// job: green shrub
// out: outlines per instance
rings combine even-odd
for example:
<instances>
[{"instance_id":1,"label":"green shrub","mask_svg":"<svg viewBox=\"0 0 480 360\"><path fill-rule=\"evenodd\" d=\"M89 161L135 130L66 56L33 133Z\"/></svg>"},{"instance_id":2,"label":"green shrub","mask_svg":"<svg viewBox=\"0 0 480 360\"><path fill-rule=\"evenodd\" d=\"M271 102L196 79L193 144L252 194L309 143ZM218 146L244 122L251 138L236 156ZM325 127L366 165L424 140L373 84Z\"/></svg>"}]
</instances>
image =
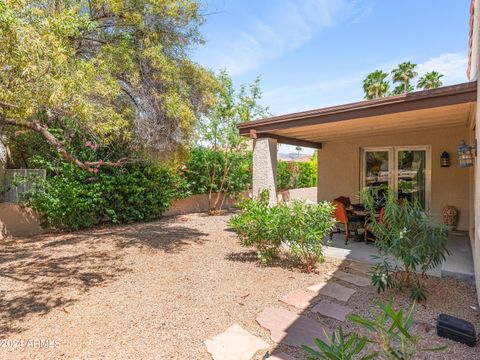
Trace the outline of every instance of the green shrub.
<instances>
[{"instance_id":1,"label":"green shrub","mask_svg":"<svg viewBox=\"0 0 480 360\"><path fill-rule=\"evenodd\" d=\"M346 319L362 327L369 332L367 336L360 337L355 331L344 337L342 328L339 329L338 334L333 336L328 343L320 339L313 340L317 346L319 351L303 345L304 350L310 355L309 360L323 359L338 360L363 359L363 360L380 358L390 360L407 360L415 358L421 353L439 351L445 350L446 346L429 349L419 349L418 344L419 336L411 333L413 321L414 304L406 314L402 309L395 311L392 300L388 300L385 304L378 303L379 310L373 314L373 321L354 314L348 315ZM359 354L364 348L367 342L373 344L374 349L368 353L359 358Z\"/></svg>"},{"instance_id":2,"label":"green shrub","mask_svg":"<svg viewBox=\"0 0 480 360\"><path fill-rule=\"evenodd\" d=\"M225 156L217 151L201 147L191 149L190 157L182 166L181 171L184 178L184 188L191 194L208 194L210 189L211 181L211 176L215 170L215 180L213 183L212 191L218 193L222 176L222 170L225 160ZM251 178L252 156L251 152L241 152L228 154L229 168L229 172L223 186L223 192L232 196L250 188L251 182ZM211 165L216 158L217 168L214 170Z\"/></svg>"},{"instance_id":3,"label":"green shrub","mask_svg":"<svg viewBox=\"0 0 480 360\"><path fill-rule=\"evenodd\" d=\"M286 190L292 188L293 184L293 173L291 170L289 164L291 163L281 161L277 163L277 168L276 183L278 191L281 191Z\"/></svg>"},{"instance_id":4,"label":"green shrub","mask_svg":"<svg viewBox=\"0 0 480 360\"><path fill-rule=\"evenodd\" d=\"M287 221L285 221L288 216L289 208L284 204L280 204L276 206L269 206L269 195L267 191L262 191L259 196L258 200L248 199L241 203L241 213L232 217L229 222L229 224L239 236L240 241L243 246L252 246L256 247L260 262L265 264L271 261L277 255L279 247L285 239L285 235L287 230Z\"/></svg>"},{"instance_id":5,"label":"green shrub","mask_svg":"<svg viewBox=\"0 0 480 360\"><path fill-rule=\"evenodd\" d=\"M379 251L382 261L372 269L372 279L379 292L388 287L394 287L400 289L406 287L411 290L411 299L420 301L426 299L426 291L421 284L421 276L425 275L427 271L434 268L444 260L448 252L446 248L447 236L447 229L444 225L435 223L431 217L426 214L419 202L410 202L404 199L401 203L395 199L391 189L387 189L384 193L384 214L382 223L374 218L375 199L379 196L371 191L365 191L362 196L367 209L370 213L371 223L369 227L376 239L375 244ZM391 255L401 262L401 268L392 269L390 263L386 260Z\"/></svg>"},{"instance_id":6,"label":"green shrub","mask_svg":"<svg viewBox=\"0 0 480 360\"><path fill-rule=\"evenodd\" d=\"M298 173L296 183L296 188L313 187L317 185L317 163L313 161L309 161L311 162L298 163Z\"/></svg>"},{"instance_id":7,"label":"green shrub","mask_svg":"<svg viewBox=\"0 0 480 360\"><path fill-rule=\"evenodd\" d=\"M284 243L288 245L292 254L300 260L307 270L311 271L316 263L323 260L322 246L324 237L334 227L334 221L332 217L333 205L327 202L319 204L308 204L299 200L295 200L291 204L281 203L274 206L269 206L268 191L262 191L258 200L248 199L241 204L241 212L230 220L229 224L238 234L241 244L245 246L256 246L260 262L267 263L277 255L279 247Z\"/></svg>"},{"instance_id":8,"label":"green shrub","mask_svg":"<svg viewBox=\"0 0 480 360\"><path fill-rule=\"evenodd\" d=\"M50 176L44 181L37 182L33 188L23 196L23 202L39 213L43 224L53 229L75 229L86 228L103 223L128 223L151 220L159 217L168 207L170 201L175 194L175 179L172 173L165 168L148 164L137 164L120 167L104 167L96 174L89 173L67 163L63 163L55 176Z\"/></svg>"},{"instance_id":9,"label":"green shrub","mask_svg":"<svg viewBox=\"0 0 480 360\"><path fill-rule=\"evenodd\" d=\"M282 161L277 163L277 187L279 191L290 189L313 187L317 184L317 161L303 162L284 162Z\"/></svg>"},{"instance_id":10,"label":"green shrub","mask_svg":"<svg viewBox=\"0 0 480 360\"><path fill-rule=\"evenodd\" d=\"M335 220L332 216L334 209L332 203L324 202L317 204L308 204L300 200L295 200L290 204L288 216L285 220L287 227L287 233L286 238L292 252L306 267L307 272L311 272L317 262L323 262L323 240L328 233L332 230L335 224Z\"/></svg>"}]
</instances>

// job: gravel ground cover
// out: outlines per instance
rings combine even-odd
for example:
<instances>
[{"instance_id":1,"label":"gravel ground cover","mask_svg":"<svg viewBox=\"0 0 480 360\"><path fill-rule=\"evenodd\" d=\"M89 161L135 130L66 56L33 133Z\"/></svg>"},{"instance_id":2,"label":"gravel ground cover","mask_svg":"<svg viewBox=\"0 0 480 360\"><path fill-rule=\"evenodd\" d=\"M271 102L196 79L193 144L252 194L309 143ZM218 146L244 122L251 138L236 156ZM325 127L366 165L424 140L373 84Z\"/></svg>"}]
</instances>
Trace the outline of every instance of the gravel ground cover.
<instances>
[{"instance_id":1,"label":"gravel ground cover","mask_svg":"<svg viewBox=\"0 0 480 360\"><path fill-rule=\"evenodd\" d=\"M292 290L308 287L321 281L331 281L329 273L339 270L355 273L343 261L330 259L320 266L318 274L302 274L288 258L267 267L257 266L255 252L239 246L235 235L227 228L228 215L211 217L201 214L165 218L157 222L104 228L73 233L44 235L32 238L5 239L0 246L0 359L210 359L203 341L210 339L236 324L271 344L270 352L285 352L302 359L302 353L293 348L272 344L268 332L256 323L255 318L265 307L272 306L288 309L312 318L318 318L333 329L342 322L322 317L309 309L299 310L278 301ZM480 330L480 312L476 306L475 287L461 281L434 278L426 280L430 296L426 303L417 305L415 327L421 336L422 345L448 344L446 353L430 355L431 359L480 359L479 347L471 348L436 337L434 327L436 314L442 312L468 319ZM358 290L346 303L357 313L367 316L376 300L393 295L386 294L379 297L372 286L359 287L336 279L338 283ZM393 294L397 304L407 306L408 295ZM261 359L264 354L259 352L253 359ZM347 330L353 328L346 323Z\"/></svg>"}]
</instances>

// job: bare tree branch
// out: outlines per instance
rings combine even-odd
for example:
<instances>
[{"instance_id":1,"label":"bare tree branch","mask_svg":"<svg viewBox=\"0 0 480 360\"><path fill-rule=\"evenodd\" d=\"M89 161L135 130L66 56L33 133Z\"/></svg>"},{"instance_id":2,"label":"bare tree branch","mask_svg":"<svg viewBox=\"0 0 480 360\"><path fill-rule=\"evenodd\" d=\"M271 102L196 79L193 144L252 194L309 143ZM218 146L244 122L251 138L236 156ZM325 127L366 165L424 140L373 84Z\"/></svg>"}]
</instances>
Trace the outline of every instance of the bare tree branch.
<instances>
[{"instance_id":1,"label":"bare tree branch","mask_svg":"<svg viewBox=\"0 0 480 360\"><path fill-rule=\"evenodd\" d=\"M36 132L42 135L48 143L55 147L59 155L65 160L89 172L97 172L99 167L103 166L120 167L130 163L138 162L138 160L126 158L122 158L115 162L105 161L102 160L93 162L83 162L76 157L67 150L64 143L59 140L48 130L48 126L38 121L21 122L11 119L3 118L0 114L0 122L8 126L19 126Z\"/></svg>"}]
</instances>

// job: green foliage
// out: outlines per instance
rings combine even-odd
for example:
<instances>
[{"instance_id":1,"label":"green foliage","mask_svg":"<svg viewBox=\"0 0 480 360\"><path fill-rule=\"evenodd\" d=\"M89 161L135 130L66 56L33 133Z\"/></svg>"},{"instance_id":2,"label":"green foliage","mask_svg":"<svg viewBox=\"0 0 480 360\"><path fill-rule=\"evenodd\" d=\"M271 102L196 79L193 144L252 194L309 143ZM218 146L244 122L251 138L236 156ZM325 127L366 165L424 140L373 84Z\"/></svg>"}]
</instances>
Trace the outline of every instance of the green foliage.
<instances>
[{"instance_id":1,"label":"green foliage","mask_svg":"<svg viewBox=\"0 0 480 360\"><path fill-rule=\"evenodd\" d=\"M24 195L24 203L32 208L40 214L43 224L53 229L76 229L85 228L104 223L127 223L151 220L157 218L168 208L170 201L175 195L174 187L175 183L175 178L169 170L155 165L139 164L116 168L106 168L96 174L90 174L68 163L63 163L55 176L49 176L45 181L37 182L33 189Z\"/></svg>"},{"instance_id":2,"label":"green foliage","mask_svg":"<svg viewBox=\"0 0 480 360\"><path fill-rule=\"evenodd\" d=\"M289 189L294 188L293 181L294 180L293 173L289 162L285 162L281 161L277 163L277 167L276 182L277 190L280 191Z\"/></svg>"},{"instance_id":3,"label":"green foliage","mask_svg":"<svg viewBox=\"0 0 480 360\"><path fill-rule=\"evenodd\" d=\"M320 351L317 351L305 346L302 347L312 356L308 359L316 360L314 359L356 359L365 346L367 342L373 344L375 349L369 353L364 355L360 359L372 359L379 358L389 360L409 360L415 358L421 353L440 351L444 350L446 346L429 349L419 349L418 344L419 336L411 333L413 322L414 304L407 313L402 309L396 311L393 306L393 302L390 298L385 304L379 302L377 305L379 309L373 316L372 320L353 314L347 316L348 320L362 327L368 332L368 336L360 337L355 331L345 338L343 331L340 327L338 337L334 337L327 343L319 339L315 339L315 342Z\"/></svg>"},{"instance_id":4,"label":"green foliage","mask_svg":"<svg viewBox=\"0 0 480 360\"><path fill-rule=\"evenodd\" d=\"M391 71L392 77L392 82L401 84L396 88L395 87L394 93L400 91L401 88L404 93L410 92L414 89L410 82L414 78L419 74L414 70L417 65L413 63L407 61L400 64L396 68Z\"/></svg>"},{"instance_id":5,"label":"green foliage","mask_svg":"<svg viewBox=\"0 0 480 360\"><path fill-rule=\"evenodd\" d=\"M311 162L299 162L298 165L298 176L297 176L295 188L300 188L313 187L317 185L317 162L309 161Z\"/></svg>"},{"instance_id":6,"label":"green foliage","mask_svg":"<svg viewBox=\"0 0 480 360\"><path fill-rule=\"evenodd\" d=\"M365 95L365 99L373 99L383 97L387 95L389 88L389 83L385 80L389 74L380 70L376 70L371 73L367 75L367 76L363 82L363 88Z\"/></svg>"},{"instance_id":7,"label":"green foliage","mask_svg":"<svg viewBox=\"0 0 480 360\"><path fill-rule=\"evenodd\" d=\"M255 246L257 250L259 259L261 263L265 264L269 262L277 255L279 247L285 239L288 228L287 221L289 210L286 204L280 204L276 206L269 206L269 195L267 191L262 191L259 196L258 200L250 199L245 200L241 205L241 213L231 218L229 224L238 235L242 246Z\"/></svg>"},{"instance_id":8,"label":"green foliage","mask_svg":"<svg viewBox=\"0 0 480 360\"><path fill-rule=\"evenodd\" d=\"M215 103L214 94L217 84L210 71L191 61L189 55L190 49L203 43L198 30L203 20L199 2L195 0L143 0L139 1L119 0L26 1L0 0L0 60L2 67L0 74L0 123L18 125L48 135L48 121L57 121L63 131L72 124L96 136L101 145L119 140L134 149L140 148L172 155L192 133L198 118ZM64 160L71 161L70 157L65 155Z\"/></svg>"},{"instance_id":9,"label":"green foliage","mask_svg":"<svg viewBox=\"0 0 480 360\"><path fill-rule=\"evenodd\" d=\"M248 139L240 136L237 128L238 124L264 117L268 114L268 109L260 105L259 101L261 97L260 82L259 77L249 87L241 86L238 91L234 88L231 76L223 69L216 77L220 88L216 95L216 103L209 115L202 118L199 130L199 138L200 144L207 144L214 154L203 165L208 176L204 178L208 187L210 211L214 212L221 209L223 195L229 193L228 186L233 184L232 170L239 166L239 159L237 155L246 151ZM213 198L215 192L219 193Z\"/></svg>"},{"instance_id":10,"label":"green foliage","mask_svg":"<svg viewBox=\"0 0 480 360\"><path fill-rule=\"evenodd\" d=\"M419 301L425 299L425 291L422 287L421 278L426 272L440 264L448 253L446 246L447 236L447 226L435 223L431 217L427 215L418 201L410 202L405 199L400 203L394 197L393 190L387 189L384 193L384 214L382 223L374 218L376 190L364 191L362 197L367 210L370 214L371 222L369 226L376 239L375 244L380 254L383 259L392 256L399 260L402 264L401 268L392 269L389 263L385 260L373 270L373 278L378 290L382 291L389 286L394 286L400 289L415 286L416 290L411 292L412 298ZM391 281L392 271L395 277L395 281Z\"/></svg>"},{"instance_id":11,"label":"green foliage","mask_svg":"<svg viewBox=\"0 0 480 360\"><path fill-rule=\"evenodd\" d=\"M437 88L442 86L443 84L441 80L440 80L443 75L435 71L431 71L422 76L418 81L417 86L418 89L423 89L425 90Z\"/></svg>"},{"instance_id":12,"label":"green foliage","mask_svg":"<svg viewBox=\"0 0 480 360\"><path fill-rule=\"evenodd\" d=\"M351 360L358 359L359 354L363 349L368 341L367 337L360 337L357 333L353 333L346 337L341 326L337 331L334 332L331 338L327 335L328 343L320 339L313 339L316 345L320 351L315 350L307 346L303 345L303 349L309 354L308 359L313 360L321 359L322 360ZM360 359L365 360L374 358L376 356L364 356Z\"/></svg>"},{"instance_id":13,"label":"green foliage","mask_svg":"<svg viewBox=\"0 0 480 360\"><path fill-rule=\"evenodd\" d=\"M277 189L281 191L282 190L310 187L313 187L317 185L317 161L312 161L308 162L277 162Z\"/></svg>"},{"instance_id":14,"label":"green foliage","mask_svg":"<svg viewBox=\"0 0 480 360\"><path fill-rule=\"evenodd\" d=\"M250 188L251 180L252 152L233 152L226 155L208 148L202 147L198 147L191 150L189 159L181 166L180 170L184 178L184 182L185 190L190 194L208 194L211 188L213 192L218 192L222 186L223 193L229 196L234 196L245 190ZM224 179L222 172L216 172L212 183L212 175L209 171L209 164L216 162L220 168L224 168L224 161L228 161L229 165L229 170Z\"/></svg>"},{"instance_id":15,"label":"green foliage","mask_svg":"<svg viewBox=\"0 0 480 360\"><path fill-rule=\"evenodd\" d=\"M390 93L389 90L390 84L387 78L389 74L380 70L376 70L366 76L363 82L363 90L365 95L364 99L373 99L391 95L398 95L408 93L414 91L415 89L414 85L412 85L412 81L418 74L415 70L417 65L410 62L403 62L391 71L391 79L393 84L397 84ZM418 81L416 87L424 90L437 88L443 85L440 79L443 75L435 71L431 71L422 76Z\"/></svg>"},{"instance_id":16,"label":"green foliage","mask_svg":"<svg viewBox=\"0 0 480 360\"><path fill-rule=\"evenodd\" d=\"M298 199L289 204L283 202L273 206L269 206L269 193L265 190L260 193L259 199L247 199L241 205L241 212L230 220L229 224L238 235L242 246L256 246L260 261L265 264L272 260L277 254L281 244L287 244L292 254L301 261L307 271L311 271L316 263L323 260L322 246L324 237L334 227L334 221L332 217L333 205L327 202L316 204L308 204Z\"/></svg>"},{"instance_id":17,"label":"green foliage","mask_svg":"<svg viewBox=\"0 0 480 360\"><path fill-rule=\"evenodd\" d=\"M334 208L333 204L329 202L324 202L317 204L308 204L300 200L294 200L289 206L288 216L284 220L287 225L286 241L288 244L293 255L297 257L306 267L307 272L313 271L316 262L324 262L323 253L323 240L328 233L334 228L335 221L332 215Z\"/></svg>"}]
</instances>

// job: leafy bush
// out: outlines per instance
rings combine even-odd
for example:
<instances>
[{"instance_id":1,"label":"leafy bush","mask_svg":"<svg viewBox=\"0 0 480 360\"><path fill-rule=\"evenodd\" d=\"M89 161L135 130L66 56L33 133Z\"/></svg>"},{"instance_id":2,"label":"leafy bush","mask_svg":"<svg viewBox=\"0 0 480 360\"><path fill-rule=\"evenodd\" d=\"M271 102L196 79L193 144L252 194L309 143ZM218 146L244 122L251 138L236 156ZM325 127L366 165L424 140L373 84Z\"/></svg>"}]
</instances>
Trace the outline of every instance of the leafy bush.
<instances>
[{"instance_id":1,"label":"leafy bush","mask_svg":"<svg viewBox=\"0 0 480 360\"><path fill-rule=\"evenodd\" d=\"M205 194L209 193L211 185L214 193L219 191L223 174L221 170L224 167L225 155L207 148L199 147L191 150L190 157L182 166L182 171L184 178L184 188L191 194ZM229 162L229 171L227 176L223 185L223 191L228 195L235 195L250 188L251 180L251 176L252 156L251 152L230 153L227 158ZM211 177L214 170L211 165L216 158L217 168L215 171L215 181L211 184Z\"/></svg>"},{"instance_id":2,"label":"leafy bush","mask_svg":"<svg viewBox=\"0 0 480 360\"><path fill-rule=\"evenodd\" d=\"M415 358L419 352L425 352L442 351L447 347L445 346L429 349L419 349L418 344L419 336L411 333L413 321L414 304L406 314L402 309L395 311L392 300L388 300L386 304L378 303L379 310L373 316L373 321L354 314L348 315L347 319L359 325L369 332L368 336L360 337L356 332L352 332L348 337L344 337L342 328L340 327L338 336L333 336L327 343L320 339L315 339L314 341L320 351L315 350L304 345L303 348L310 355L309 360L321 359L342 360L357 359L360 353L368 342L374 345L376 349L360 358L365 360L378 358L390 360L406 360Z\"/></svg>"},{"instance_id":3,"label":"leafy bush","mask_svg":"<svg viewBox=\"0 0 480 360\"><path fill-rule=\"evenodd\" d=\"M241 203L241 213L231 218L229 224L239 236L240 241L243 246L255 246L261 263L265 264L271 261L277 255L279 247L285 239L286 232L288 227L285 220L287 219L289 210L287 206L283 203L276 206L269 206L269 195L267 191L262 191L259 196L258 200L252 199L247 199Z\"/></svg>"},{"instance_id":4,"label":"leafy bush","mask_svg":"<svg viewBox=\"0 0 480 360\"><path fill-rule=\"evenodd\" d=\"M267 191L262 191L258 200L248 199L241 204L241 213L233 217L228 224L237 232L243 246L253 246L257 248L259 258L262 263L267 263L277 255L279 247L283 243L287 244L292 254L300 260L305 266L307 271L311 271L316 263L323 260L322 246L324 237L334 227L334 221L332 217L333 205L327 202L319 204L308 204L299 200L295 200L291 204L281 203L274 206L269 206L269 197Z\"/></svg>"},{"instance_id":5,"label":"leafy bush","mask_svg":"<svg viewBox=\"0 0 480 360\"><path fill-rule=\"evenodd\" d=\"M138 164L115 168L111 167L103 168L98 174L91 174L67 163L63 163L56 176L50 176L44 181L37 182L33 189L24 194L23 202L39 213L43 224L53 229L75 229L86 228L103 223L128 223L142 221L146 221L157 218L168 208L170 201L175 194L175 179L172 173L165 168L148 164Z\"/></svg>"},{"instance_id":6,"label":"leafy bush","mask_svg":"<svg viewBox=\"0 0 480 360\"><path fill-rule=\"evenodd\" d=\"M281 161L277 163L277 169L276 182L277 188L279 191L286 190L292 188L293 184L292 182L293 180L293 173L290 168L289 164L291 164L288 162Z\"/></svg>"},{"instance_id":7,"label":"leafy bush","mask_svg":"<svg viewBox=\"0 0 480 360\"><path fill-rule=\"evenodd\" d=\"M384 214L382 223L374 218L375 199L378 197L371 191L364 191L363 198L366 208L370 213L371 222L369 226L376 239L375 244L379 251L382 261L374 267L372 279L379 292L388 287L394 287L400 289L406 287L411 289L411 299L420 301L426 299L426 291L422 285L421 278L427 271L434 268L444 260L448 252L446 248L447 234L446 226L435 223L418 202L410 202L405 199L401 202L395 200L392 189L387 189L384 193ZM401 262L401 268L396 267L392 269L391 265L387 260L387 256L393 256Z\"/></svg>"},{"instance_id":8,"label":"leafy bush","mask_svg":"<svg viewBox=\"0 0 480 360\"><path fill-rule=\"evenodd\" d=\"M313 187L317 185L317 163L313 161L309 161L311 162L298 163L298 173L296 181L296 188Z\"/></svg>"},{"instance_id":9,"label":"leafy bush","mask_svg":"<svg viewBox=\"0 0 480 360\"><path fill-rule=\"evenodd\" d=\"M278 190L296 189L297 188L314 187L317 183L317 161L303 162L281 162L283 161L277 163L277 186Z\"/></svg>"},{"instance_id":10,"label":"leafy bush","mask_svg":"<svg viewBox=\"0 0 480 360\"><path fill-rule=\"evenodd\" d=\"M295 200L290 204L288 216L285 220L286 225L288 225L286 236L287 242L290 247L290 251L305 265L308 272L312 270L317 262L323 262L323 239L334 227L335 221L332 215L334 208L332 204L328 202L324 202L317 204L308 204L300 200Z\"/></svg>"}]
</instances>

